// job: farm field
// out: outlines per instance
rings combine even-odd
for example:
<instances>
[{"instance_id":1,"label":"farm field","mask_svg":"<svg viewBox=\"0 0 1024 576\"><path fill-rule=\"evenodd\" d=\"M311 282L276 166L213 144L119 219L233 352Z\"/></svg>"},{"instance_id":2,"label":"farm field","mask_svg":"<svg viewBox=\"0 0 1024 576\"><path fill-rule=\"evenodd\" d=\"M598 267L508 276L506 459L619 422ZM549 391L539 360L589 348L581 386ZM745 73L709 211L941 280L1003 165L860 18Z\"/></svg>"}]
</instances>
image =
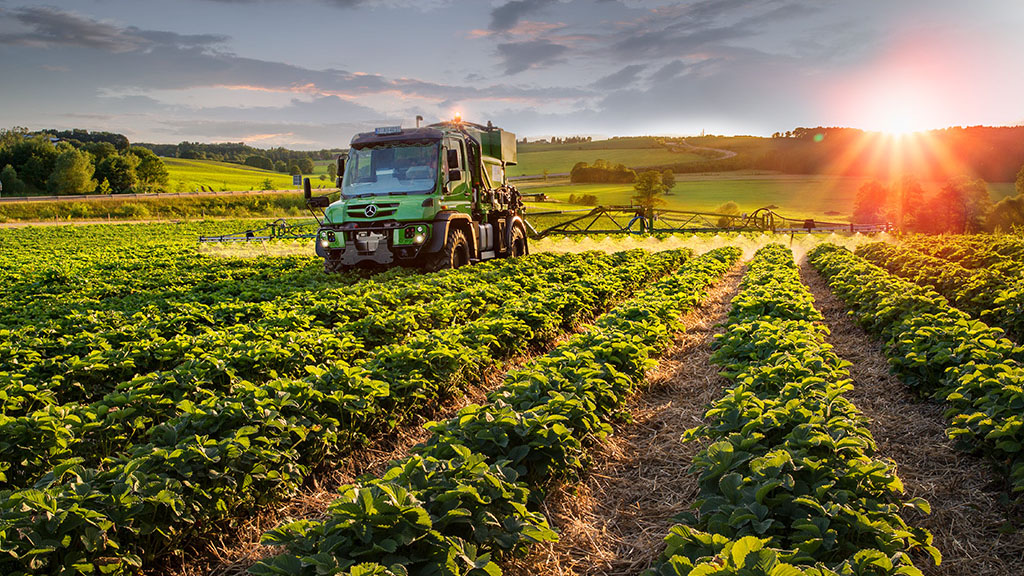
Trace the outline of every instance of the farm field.
<instances>
[{"instance_id":1,"label":"farm field","mask_svg":"<svg viewBox=\"0 0 1024 576\"><path fill-rule=\"evenodd\" d=\"M13 575L250 573L256 575L563 574L732 574L773 575L1018 574L1024 559L1024 392L1018 297L1024 269L1024 240L1016 236L889 237L735 234L549 239L531 245L531 255L429 274L401 269L327 275L307 244L256 249L197 247L196 236L237 231L252 221L0 228L0 573ZM584 486L627 479L605 456L621 439L658 435L636 403L652 392L652 375L673 365L686 384L658 402L689 406L656 459L675 458L647 491L663 498L658 505L613 500ZM860 392L868 368L892 380L873 400L917 410L918 418L877 419L878 407ZM685 341L696 318L715 318L717 337ZM567 506L608 506L599 514L559 514ZM628 518L641 518L646 528L623 535ZM838 321L851 322L856 333L833 334ZM937 443L921 443L925 426L936 429ZM907 462L911 451L935 457Z\"/></svg>"},{"instance_id":2,"label":"farm field","mask_svg":"<svg viewBox=\"0 0 1024 576\"><path fill-rule=\"evenodd\" d=\"M848 221L853 212L857 191L867 180L857 178L840 178L827 176L789 175L738 172L695 175L676 175L677 184L671 194L663 196L664 208L691 211L715 212L725 203L731 201L737 204L741 212L752 212L757 209L770 206L783 216L794 218L812 218L824 221ZM601 184L547 185L530 186L525 192L545 194L553 200L568 202L571 195L593 194L602 205L629 205L634 192L632 185ZM1000 183L990 184L989 188L993 202L1016 194L1013 185ZM924 182L923 186L927 193L934 193L942 183ZM533 204L537 210L559 209L556 204Z\"/></svg>"}]
</instances>

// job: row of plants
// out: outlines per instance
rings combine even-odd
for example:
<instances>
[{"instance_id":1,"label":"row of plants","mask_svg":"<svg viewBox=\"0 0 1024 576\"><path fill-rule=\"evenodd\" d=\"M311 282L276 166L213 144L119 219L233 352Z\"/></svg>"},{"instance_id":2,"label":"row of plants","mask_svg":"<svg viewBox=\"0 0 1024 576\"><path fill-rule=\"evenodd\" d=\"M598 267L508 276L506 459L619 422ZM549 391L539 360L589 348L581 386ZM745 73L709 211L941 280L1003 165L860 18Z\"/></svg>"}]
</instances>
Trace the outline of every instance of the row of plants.
<instances>
[{"instance_id":1,"label":"row of plants","mask_svg":"<svg viewBox=\"0 0 1024 576\"><path fill-rule=\"evenodd\" d=\"M639 250L615 255L592 254L520 258L498 268L505 277L499 282L483 283L484 293L472 287L446 296L442 290L435 294L436 301L426 304L414 303L366 315L367 322L356 321L335 329L327 338L321 331L267 332L256 344L231 338L209 339L203 355L171 370L138 376L92 402L73 402L35 407L41 392L25 384L8 386L7 414L0 416L0 458L20 465L0 486L14 488L32 484L47 470L72 457L87 466L99 466L103 460L130 452L137 443L146 444L170 426L177 436L187 437L193 430L198 409L222 413L219 407L251 396L258 384L298 378L315 382L323 370L341 365L370 368L373 377L395 385L407 376L408 360L439 349L444 353L468 333L492 330L522 311L518 305L529 294L547 294L548 300L532 304L543 319L560 308L563 299L585 285L596 296L620 290L646 273L657 275L689 254L686 250L650 256ZM445 286L444 277L460 277L461 270L428 276L423 283ZM291 376L259 377L281 371L286 362L293 367ZM591 310L593 303L583 301L581 311ZM490 277L478 274L469 276L479 282ZM406 343L405 335L420 332ZM610 267L617 272L606 279Z\"/></svg>"},{"instance_id":2,"label":"row of plants","mask_svg":"<svg viewBox=\"0 0 1024 576\"><path fill-rule=\"evenodd\" d=\"M415 331L465 322L492 310L508 298L508 292L544 290L591 267L607 262L616 263L622 256L574 256L542 254L519 260L506 260L424 278L399 277L390 281L363 282L352 286L286 295L270 301L252 303L241 301L206 306L194 303L170 314L158 311L134 313L128 323L93 332L83 331L51 339L30 337L29 330L13 330L0 345L8 360L0 364L0 377L51 392L58 402L99 400L106 394L137 387L138 377L172 379L189 386L234 380L234 374L244 374L249 381L260 381L273 376L297 376L317 358L337 358L354 361L375 347L403 339Z\"/></svg>"},{"instance_id":3,"label":"row of plants","mask_svg":"<svg viewBox=\"0 0 1024 576\"><path fill-rule=\"evenodd\" d=\"M187 539L217 531L233 517L292 495L317 467L344 457L353 447L364 444L368 437L400 424L443 397L458 395L467 385L478 384L512 358L547 345L565 331L609 308L613 303L678 266L689 254L686 250L651 255L634 250L615 266L601 265L582 278L541 293L514 300L469 324L424 332L405 343L381 349L375 356L355 365L342 361L314 370L304 379L277 379L260 385L241 381L224 394L210 394L207 399L179 403L180 415L146 432L145 441L134 444L127 453L92 467L83 465L80 458L70 458L54 466L30 489L0 492L0 572L7 574L133 573L147 560L167 554Z\"/></svg>"},{"instance_id":4,"label":"row of plants","mask_svg":"<svg viewBox=\"0 0 1024 576\"><path fill-rule=\"evenodd\" d=\"M687 431L683 441L708 443L695 457L691 471L698 474L697 514L683 513L666 539L666 550L647 575L656 576L710 574L778 575L876 575L921 574L912 557L920 553L930 554L938 565L940 557L927 530L910 527L901 516L905 507L928 512L928 504L920 499L906 499L893 462L879 458L866 419L844 395L852 389L846 362L837 356L826 341L828 331L809 291L802 284L790 250L776 244L758 250L732 304L725 333L715 341L712 362L721 366L732 387L705 413L706 424Z\"/></svg>"},{"instance_id":5,"label":"row of plants","mask_svg":"<svg viewBox=\"0 0 1024 576\"><path fill-rule=\"evenodd\" d=\"M723 247L686 263L678 271L602 317L591 330L575 336L546 355L507 375L503 387L487 395L488 404L469 406L447 421L430 424L431 438L379 477L367 476L342 487L322 520L300 520L282 525L264 535L264 542L284 548L284 552L249 569L260 576L334 574L340 576L430 574L460 576L501 574L498 562L536 542L551 541L557 536L539 510L546 489L555 480L579 474L587 464L587 448L608 435L611 421L620 416L626 399L638 387L656 352L663 350L679 327L679 317L702 301L707 289L739 258L740 250Z\"/></svg>"},{"instance_id":6,"label":"row of plants","mask_svg":"<svg viewBox=\"0 0 1024 576\"><path fill-rule=\"evenodd\" d=\"M310 256L235 258L210 257L198 253L196 241L199 235L210 235L258 227L266 224L248 221L126 225L55 226L0 229L0 280L4 296L0 304L0 322L6 328L29 324L45 324L76 311L83 320L102 319L109 314L122 312L129 318L134 311L153 305L164 311L174 310L177 303L193 301L211 303L231 297L260 300L295 291L353 283L365 276L356 274L325 276L310 248Z\"/></svg>"},{"instance_id":7,"label":"row of plants","mask_svg":"<svg viewBox=\"0 0 1024 576\"><path fill-rule=\"evenodd\" d=\"M977 318L1002 328L1016 337L1024 336L1024 287L1009 282L1005 275L983 268L966 268L955 262L928 255L906 247L882 243L874 243L860 246L855 250L855 254L895 275L933 289L948 300L952 305Z\"/></svg>"},{"instance_id":8,"label":"row of plants","mask_svg":"<svg viewBox=\"0 0 1024 576\"><path fill-rule=\"evenodd\" d=\"M1024 269L1024 239L1018 236L985 234L981 235L932 236L926 235L911 236L901 243L905 246L929 255L955 262L967 268L985 268L1012 277L1018 277Z\"/></svg>"},{"instance_id":9,"label":"row of plants","mask_svg":"<svg viewBox=\"0 0 1024 576\"><path fill-rule=\"evenodd\" d=\"M831 245L822 245L809 253L809 259L827 280L832 290L846 305L864 328L880 337L885 344L884 351L894 372L912 389L923 396L932 396L945 402L948 422L947 434L958 441L959 447L987 456L999 474L1006 476L1013 491L1024 492L1024 349L1003 337L1003 331L972 319L933 291L898 278L844 249Z\"/></svg>"}]
</instances>

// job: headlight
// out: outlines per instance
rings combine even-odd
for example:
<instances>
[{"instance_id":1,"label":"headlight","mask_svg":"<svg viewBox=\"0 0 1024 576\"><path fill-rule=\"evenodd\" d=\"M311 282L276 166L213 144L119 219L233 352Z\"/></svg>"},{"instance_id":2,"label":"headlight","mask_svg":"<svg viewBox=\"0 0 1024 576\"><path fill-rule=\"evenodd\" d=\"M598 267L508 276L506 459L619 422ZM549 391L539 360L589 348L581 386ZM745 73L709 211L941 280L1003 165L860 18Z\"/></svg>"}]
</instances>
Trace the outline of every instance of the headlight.
<instances>
[{"instance_id":1,"label":"headlight","mask_svg":"<svg viewBox=\"0 0 1024 576\"><path fill-rule=\"evenodd\" d=\"M414 241L415 243L419 244L423 242L425 238L422 234L419 234L415 236Z\"/></svg>"}]
</instances>

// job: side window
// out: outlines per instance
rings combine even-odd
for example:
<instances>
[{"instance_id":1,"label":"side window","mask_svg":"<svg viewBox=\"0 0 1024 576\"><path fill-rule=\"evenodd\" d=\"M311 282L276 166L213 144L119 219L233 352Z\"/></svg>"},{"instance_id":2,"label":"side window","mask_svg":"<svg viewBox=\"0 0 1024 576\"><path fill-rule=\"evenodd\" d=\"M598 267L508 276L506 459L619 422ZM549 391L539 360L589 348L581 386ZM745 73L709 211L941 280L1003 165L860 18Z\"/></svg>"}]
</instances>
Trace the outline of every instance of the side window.
<instances>
[{"instance_id":1,"label":"side window","mask_svg":"<svg viewBox=\"0 0 1024 576\"><path fill-rule=\"evenodd\" d=\"M453 139L446 139L444 144L446 152L444 158L446 170L454 170L456 169L463 170L465 165L464 159L463 142ZM457 152L458 156L458 165L448 165L448 157L447 150L453 150Z\"/></svg>"}]
</instances>

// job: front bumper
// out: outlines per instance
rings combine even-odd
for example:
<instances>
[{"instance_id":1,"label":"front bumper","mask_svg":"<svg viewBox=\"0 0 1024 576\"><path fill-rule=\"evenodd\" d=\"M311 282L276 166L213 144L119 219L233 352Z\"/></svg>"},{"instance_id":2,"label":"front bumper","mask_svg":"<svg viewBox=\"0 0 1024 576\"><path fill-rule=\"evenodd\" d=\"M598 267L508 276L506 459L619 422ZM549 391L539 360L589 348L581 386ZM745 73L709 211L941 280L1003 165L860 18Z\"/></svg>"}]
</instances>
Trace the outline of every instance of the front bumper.
<instances>
[{"instance_id":1,"label":"front bumper","mask_svg":"<svg viewBox=\"0 0 1024 576\"><path fill-rule=\"evenodd\" d=\"M405 222L390 221L379 223L362 223L326 224L317 232L316 251L320 257L340 259L342 264L348 266L363 262L375 262L381 264L389 264L396 260L410 260L416 258L428 243L433 228L430 224L423 222Z\"/></svg>"}]
</instances>

